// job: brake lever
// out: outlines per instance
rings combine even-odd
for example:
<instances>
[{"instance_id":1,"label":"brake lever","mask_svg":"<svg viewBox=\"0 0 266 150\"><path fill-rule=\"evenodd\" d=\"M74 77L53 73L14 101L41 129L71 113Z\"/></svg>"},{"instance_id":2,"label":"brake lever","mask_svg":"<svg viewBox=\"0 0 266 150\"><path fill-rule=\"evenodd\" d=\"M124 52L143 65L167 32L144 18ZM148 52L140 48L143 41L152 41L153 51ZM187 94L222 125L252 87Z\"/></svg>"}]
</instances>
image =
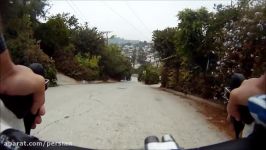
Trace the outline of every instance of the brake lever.
<instances>
[{"instance_id":1,"label":"brake lever","mask_svg":"<svg viewBox=\"0 0 266 150\"><path fill-rule=\"evenodd\" d=\"M0 98L3 102L5 106L6 107L15 114L15 115L18 119L22 119L23 118L26 134L30 135L30 131L38 112L35 115L30 112L33 102L33 95L21 96L14 96L4 95L0 95ZM45 85L45 89L49 88L48 87L49 80L46 80Z\"/></svg>"},{"instance_id":2,"label":"brake lever","mask_svg":"<svg viewBox=\"0 0 266 150\"><path fill-rule=\"evenodd\" d=\"M36 115L40 112L37 112L35 115L31 113L29 113L24 117L23 122L24 120L25 132L26 134L30 135L30 132L33 125L36 117L38 116Z\"/></svg>"},{"instance_id":3,"label":"brake lever","mask_svg":"<svg viewBox=\"0 0 266 150\"><path fill-rule=\"evenodd\" d=\"M22 119L23 118L25 129L26 134L30 135L30 132L33 125L36 117L37 117L38 113L34 114L30 111L33 103L33 95L21 96L16 95L12 96L6 95L0 95L0 98L3 102L5 106L6 107L15 114L18 119ZM29 66L29 67L33 72L44 77L44 70L42 65L37 63L34 63ZM48 88L49 80L47 79L45 79L45 90Z\"/></svg>"},{"instance_id":4,"label":"brake lever","mask_svg":"<svg viewBox=\"0 0 266 150\"><path fill-rule=\"evenodd\" d=\"M254 120L250 113L249 114L249 110L248 107L244 106L240 106L238 107L240 114L240 121L237 121L234 117L230 116L230 120L234 127L235 133L236 140L237 139L241 138L240 137L240 133L243 131L245 124L251 124Z\"/></svg>"},{"instance_id":5,"label":"brake lever","mask_svg":"<svg viewBox=\"0 0 266 150\"><path fill-rule=\"evenodd\" d=\"M33 125L36 117L37 117L39 112L35 113L37 114L33 114L30 112L28 113L27 113L23 120L24 120L25 132L26 134L30 135L30 132ZM34 63L32 64L28 67L32 69L31 70L35 73L44 77L45 74L44 69L42 65L38 63ZM45 79L45 91L48 88L49 80L47 79Z\"/></svg>"},{"instance_id":6,"label":"brake lever","mask_svg":"<svg viewBox=\"0 0 266 150\"><path fill-rule=\"evenodd\" d=\"M38 116L39 112L39 111L35 114L30 113L32 112L27 113L23 120L24 120L25 132L26 134L30 135L30 132L33 125L36 117ZM46 79L45 84L45 91L48 87L49 81L50 80Z\"/></svg>"},{"instance_id":7,"label":"brake lever","mask_svg":"<svg viewBox=\"0 0 266 150\"><path fill-rule=\"evenodd\" d=\"M238 139L240 138L240 134L244 128L245 124L241 121L237 121L234 117L230 116L230 121L233 125L235 133L235 138ZM226 100L226 104L228 104L231 90L230 87L224 87L224 92L222 97Z\"/></svg>"},{"instance_id":8,"label":"brake lever","mask_svg":"<svg viewBox=\"0 0 266 150\"><path fill-rule=\"evenodd\" d=\"M240 121L237 121L234 117L230 116L230 120L234 127L235 133L236 140L240 138L240 133L243 131L245 124L251 124L254 120L249 111L247 106L240 106L238 107L240 114ZM240 86L241 84L245 79L245 78L242 74L236 73L231 76L230 86L224 88L224 93L223 98L226 99L227 103L229 102L229 99L231 91L236 88Z\"/></svg>"}]
</instances>

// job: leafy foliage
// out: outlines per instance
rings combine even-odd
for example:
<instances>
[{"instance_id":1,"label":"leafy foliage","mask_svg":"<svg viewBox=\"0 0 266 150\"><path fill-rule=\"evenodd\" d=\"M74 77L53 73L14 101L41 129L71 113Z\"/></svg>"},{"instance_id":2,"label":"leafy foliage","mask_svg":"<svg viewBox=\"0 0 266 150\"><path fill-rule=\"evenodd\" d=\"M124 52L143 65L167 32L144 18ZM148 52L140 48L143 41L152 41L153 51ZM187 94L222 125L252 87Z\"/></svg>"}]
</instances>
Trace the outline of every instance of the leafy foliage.
<instances>
[{"instance_id":1,"label":"leafy foliage","mask_svg":"<svg viewBox=\"0 0 266 150\"><path fill-rule=\"evenodd\" d=\"M97 79L97 73L96 73L92 70L91 69L86 67L79 63L77 59L75 59L75 57L72 51L71 50L74 47L70 45L71 46L66 47L65 50L56 50L54 54L54 58L56 59L55 64L58 71L62 72L66 75L78 80L85 80L89 81ZM66 49L71 49L69 50Z\"/></svg>"},{"instance_id":2,"label":"leafy foliage","mask_svg":"<svg viewBox=\"0 0 266 150\"><path fill-rule=\"evenodd\" d=\"M178 52L179 52L187 58L189 64L200 69L204 70L206 66L206 60L208 52L209 51L205 48L208 41L205 41L206 34L208 29L210 17L212 15L204 8L202 8L195 11L194 11L190 9L184 9L186 10L180 12L178 15L180 22L178 25L178 29L180 33L178 39Z\"/></svg>"},{"instance_id":3,"label":"leafy foliage","mask_svg":"<svg viewBox=\"0 0 266 150\"><path fill-rule=\"evenodd\" d=\"M101 55L104 49L105 45L105 41L101 33L95 28L90 29L89 27L85 25L84 27L80 27L76 30L73 32L72 39L74 46L75 44L76 49L75 53L82 53L80 54L86 53L92 55Z\"/></svg>"},{"instance_id":4,"label":"leafy foliage","mask_svg":"<svg viewBox=\"0 0 266 150\"><path fill-rule=\"evenodd\" d=\"M126 78L130 80L131 72L131 64L128 58L124 57L118 47L106 45L102 33L95 27L89 28L87 22L83 25L79 24L78 19L74 16L67 13L59 14L49 17L46 23L41 23L38 21L39 17L45 17L47 10L48 3L47 0L1 0L0 3L2 21L5 25L5 34L6 40L14 61L19 64L29 65L31 62L44 64L43 65L46 71L46 77L55 82L56 80L56 70L57 70L78 80L94 80L103 78L107 79L112 78L119 80Z\"/></svg>"},{"instance_id":5,"label":"leafy foliage","mask_svg":"<svg viewBox=\"0 0 266 150\"><path fill-rule=\"evenodd\" d=\"M167 29L160 31L154 31L153 37L154 49L159 53L162 63L161 82L163 87L172 88L187 93L192 93L207 98L217 99L221 98L221 93L223 88L228 81L233 72L243 73L247 78L259 76L265 72L266 56L265 46L266 38L266 14L265 1L239 0L235 5L231 6L215 5L217 13L210 13L204 8L196 10L186 9L178 13L178 17L180 21L178 25L175 29L172 34L168 34Z\"/></svg>"},{"instance_id":6,"label":"leafy foliage","mask_svg":"<svg viewBox=\"0 0 266 150\"><path fill-rule=\"evenodd\" d=\"M93 79L98 79L100 74L100 69L99 62L101 58L100 56L93 56L91 57L88 55L83 56L79 54L75 56L75 58L79 64L83 67L87 68L93 71L94 76Z\"/></svg>"},{"instance_id":7,"label":"leafy foliage","mask_svg":"<svg viewBox=\"0 0 266 150\"><path fill-rule=\"evenodd\" d=\"M48 1L46 0L1 0L0 3L0 13L3 20L1 22L5 24L8 23L10 19L19 18L20 18L25 15L29 16L32 23L36 23L39 16L40 17L45 17L46 13L46 8L48 5Z\"/></svg>"},{"instance_id":8,"label":"leafy foliage","mask_svg":"<svg viewBox=\"0 0 266 150\"><path fill-rule=\"evenodd\" d=\"M100 63L102 67L102 76L108 76L114 79L119 80L125 79L129 79L131 75L131 71L132 67L130 61L130 59L125 57L121 54L121 50L118 46L114 45L110 45L104 50Z\"/></svg>"},{"instance_id":9,"label":"leafy foliage","mask_svg":"<svg viewBox=\"0 0 266 150\"><path fill-rule=\"evenodd\" d=\"M38 26L35 32L35 37L40 40L41 40L41 47L47 55L52 56L53 56L54 51L62 48L69 45L70 43L70 38L69 40L70 34L70 32L66 23L63 18L59 15L55 16L53 16L46 22L48 23L44 23Z\"/></svg>"},{"instance_id":10,"label":"leafy foliage","mask_svg":"<svg viewBox=\"0 0 266 150\"><path fill-rule=\"evenodd\" d=\"M141 66L140 65L138 72L138 81L144 81L146 85L147 84L149 85L152 84L158 84L159 82L159 75L158 68L155 67L150 64L145 64Z\"/></svg>"},{"instance_id":11,"label":"leafy foliage","mask_svg":"<svg viewBox=\"0 0 266 150\"><path fill-rule=\"evenodd\" d=\"M50 85L56 85L56 71L54 61L48 57L45 53L43 53L39 46L36 42L37 41L32 38L33 33L31 27L31 22L29 17L27 16L23 16L22 18L18 19L13 19L8 22L9 27L15 26L11 29L15 30L13 31L18 31L16 36L13 35L8 32L5 34L8 40L7 41L8 46L12 56L13 60L15 63L24 65L28 66L32 63L38 63L43 64L45 71L45 78L47 78L51 80ZM15 21L16 21L16 25L15 25Z\"/></svg>"},{"instance_id":12,"label":"leafy foliage","mask_svg":"<svg viewBox=\"0 0 266 150\"><path fill-rule=\"evenodd\" d=\"M153 46L155 50L159 53L160 57L163 59L176 54L176 45L177 41L176 39L177 29L175 28L167 28L161 31L157 30L153 32L153 38L154 46Z\"/></svg>"}]
</instances>

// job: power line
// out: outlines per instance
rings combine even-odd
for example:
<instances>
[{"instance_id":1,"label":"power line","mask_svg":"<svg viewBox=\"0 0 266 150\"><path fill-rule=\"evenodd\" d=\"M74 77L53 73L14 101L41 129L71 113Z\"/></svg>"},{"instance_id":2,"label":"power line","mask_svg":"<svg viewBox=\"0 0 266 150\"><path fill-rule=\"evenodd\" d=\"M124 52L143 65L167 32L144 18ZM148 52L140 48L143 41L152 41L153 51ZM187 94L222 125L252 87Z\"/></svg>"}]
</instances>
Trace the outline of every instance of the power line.
<instances>
[{"instance_id":1,"label":"power line","mask_svg":"<svg viewBox=\"0 0 266 150\"><path fill-rule=\"evenodd\" d=\"M79 14L78 13L74 7L70 4L71 1L70 0L66 0L67 3L75 13L75 14ZM83 18L82 16L81 19L83 22L86 22Z\"/></svg>"},{"instance_id":2,"label":"power line","mask_svg":"<svg viewBox=\"0 0 266 150\"><path fill-rule=\"evenodd\" d=\"M118 13L104 1L102 1L104 4L106 6L115 14L125 21L126 22L137 31L142 34L142 35L148 39L149 39L146 35L141 32L143 31L141 31L136 27L129 21L127 20L129 19L127 19Z\"/></svg>"},{"instance_id":3,"label":"power line","mask_svg":"<svg viewBox=\"0 0 266 150\"><path fill-rule=\"evenodd\" d=\"M126 0L126 4L129 9L130 9L133 14L138 20L146 29L146 30L150 31L150 30L147 26L143 21L134 10Z\"/></svg>"},{"instance_id":4,"label":"power line","mask_svg":"<svg viewBox=\"0 0 266 150\"><path fill-rule=\"evenodd\" d=\"M86 18L84 14L74 2L74 1L69 0L71 1L71 2L74 6L75 7L76 7L78 11L82 17L82 18ZM88 21L84 21L87 20L85 19L86 20L82 19L84 22L85 24L87 22L88 24Z\"/></svg>"}]
</instances>

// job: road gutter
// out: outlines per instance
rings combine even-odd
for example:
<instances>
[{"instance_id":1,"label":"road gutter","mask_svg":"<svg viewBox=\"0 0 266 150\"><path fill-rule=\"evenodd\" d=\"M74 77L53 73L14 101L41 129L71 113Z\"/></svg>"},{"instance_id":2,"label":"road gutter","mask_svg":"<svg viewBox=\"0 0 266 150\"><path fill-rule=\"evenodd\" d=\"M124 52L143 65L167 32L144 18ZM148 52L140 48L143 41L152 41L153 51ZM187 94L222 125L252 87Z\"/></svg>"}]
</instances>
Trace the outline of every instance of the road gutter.
<instances>
[{"instance_id":1,"label":"road gutter","mask_svg":"<svg viewBox=\"0 0 266 150\"><path fill-rule=\"evenodd\" d=\"M177 91L170 89L160 87L158 88L162 90L173 94L179 96L192 100L202 103L213 106L213 107L226 111L226 109L225 105L215 103L202 98L198 97L188 94L187 94Z\"/></svg>"}]
</instances>

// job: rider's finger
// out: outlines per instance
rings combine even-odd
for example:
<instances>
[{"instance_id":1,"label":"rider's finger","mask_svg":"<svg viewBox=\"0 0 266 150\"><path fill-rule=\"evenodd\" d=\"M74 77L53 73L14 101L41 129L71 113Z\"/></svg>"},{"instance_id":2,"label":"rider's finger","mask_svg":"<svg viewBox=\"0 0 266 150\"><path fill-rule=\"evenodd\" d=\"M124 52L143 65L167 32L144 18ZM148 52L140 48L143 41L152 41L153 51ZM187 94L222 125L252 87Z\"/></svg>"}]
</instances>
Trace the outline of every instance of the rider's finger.
<instances>
[{"instance_id":1,"label":"rider's finger","mask_svg":"<svg viewBox=\"0 0 266 150\"><path fill-rule=\"evenodd\" d=\"M239 93L238 89L233 89L235 90L231 91L230 96L230 98L228 102L227 109L228 114L234 118L238 121L240 121L240 113L238 108L240 104L239 101L240 97L239 99Z\"/></svg>"},{"instance_id":2,"label":"rider's finger","mask_svg":"<svg viewBox=\"0 0 266 150\"><path fill-rule=\"evenodd\" d=\"M39 116L38 115L35 119L35 124L40 124L42 122L42 118Z\"/></svg>"},{"instance_id":3,"label":"rider's finger","mask_svg":"<svg viewBox=\"0 0 266 150\"><path fill-rule=\"evenodd\" d=\"M229 127L231 130L235 130L234 129L231 119L231 116L229 115L227 116L227 120L229 123Z\"/></svg>"},{"instance_id":4,"label":"rider's finger","mask_svg":"<svg viewBox=\"0 0 266 150\"><path fill-rule=\"evenodd\" d=\"M42 116L45 115L45 109L44 105L42 105L39 110L38 113L38 115Z\"/></svg>"},{"instance_id":5,"label":"rider's finger","mask_svg":"<svg viewBox=\"0 0 266 150\"><path fill-rule=\"evenodd\" d=\"M38 85L35 86L36 90L33 94L33 105L31 111L33 114L37 114L37 113L41 107L42 106L43 106L45 99L45 93L44 95L45 89L45 81L43 77L38 75L36 77L37 79L35 80L39 80Z\"/></svg>"},{"instance_id":6,"label":"rider's finger","mask_svg":"<svg viewBox=\"0 0 266 150\"><path fill-rule=\"evenodd\" d=\"M230 103L230 100L227 106L227 110L229 117L230 120L230 117L234 117L237 121L240 121L240 114L238 110L238 105L234 103L231 101Z\"/></svg>"},{"instance_id":7,"label":"rider's finger","mask_svg":"<svg viewBox=\"0 0 266 150\"><path fill-rule=\"evenodd\" d=\"M231 121L230 117L231 117L228 113L227 117L227 121L230 122L231 122L230 119Z\"/></svg>"},{"instance_id":8,"label":"rider's finger","mask_svg":"<svg viewBox=\"0 0 266 150\"><path fill-rule=\"evenodd\" d=\"M34 129L36 128L36 124L33 124L31 128Z\"/></svg>"}]
</instances>

